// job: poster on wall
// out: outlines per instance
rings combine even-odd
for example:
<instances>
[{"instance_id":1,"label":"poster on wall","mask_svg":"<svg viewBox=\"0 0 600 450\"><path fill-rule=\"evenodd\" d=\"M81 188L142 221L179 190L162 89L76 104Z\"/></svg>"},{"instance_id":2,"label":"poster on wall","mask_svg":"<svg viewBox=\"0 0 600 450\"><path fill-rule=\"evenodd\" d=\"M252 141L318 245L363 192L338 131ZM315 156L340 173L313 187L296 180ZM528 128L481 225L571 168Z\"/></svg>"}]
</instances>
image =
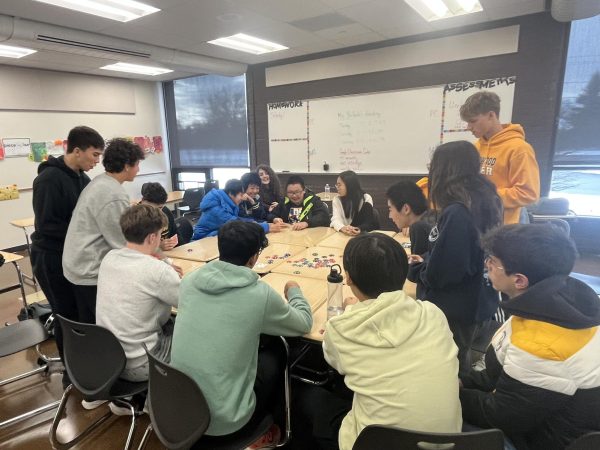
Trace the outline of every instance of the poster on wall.
<instances>
[{"instance_id":1,"label":"poster on wall","mask_svg":"<svg viewBox=\"0 0 600 450\"><path fill-rule=\"evenodd\" d=\"M2 144L0 139L0 160L3 160L4 158L4 149Z\"/></svg>"},{"instance_id":2,"label":"poster on wall","mask_svg":"<svg viewBox=\"0 0 600 450\"><path fill-rule=\"evenodd\" d=\"M30 138L2 138L2 145L4 149L5 157L25 157L29 156L31 150L30 145Z\"/></svg>"},{"instance_id":3,"label":"poster on wall","mask_svg":"<svg viewBox=\"0 0 600 450\"><path fill-rule=\"evenodd\" d=\"M47 151L46 142L32 142L31 145L31 152L29 155L29 159L34 162L41 162L47 159Z\"/></svg>"}]
</instances>

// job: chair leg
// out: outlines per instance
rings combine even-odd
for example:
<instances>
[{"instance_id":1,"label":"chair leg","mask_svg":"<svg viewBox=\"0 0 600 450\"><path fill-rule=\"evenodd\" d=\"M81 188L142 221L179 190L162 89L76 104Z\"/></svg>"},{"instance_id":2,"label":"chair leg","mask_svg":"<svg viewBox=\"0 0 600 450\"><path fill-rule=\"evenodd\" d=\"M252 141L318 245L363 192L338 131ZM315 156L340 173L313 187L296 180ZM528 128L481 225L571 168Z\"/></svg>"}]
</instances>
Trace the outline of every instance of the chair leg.
<instances>
[{"instance_id":1,"label":"chair leg","mask_svg":"<svg viewBox=\"0 0 600 450\"><path fill-rule=\"evenodd\" d=\"M151 422L147 427L140 443L137 450L144 450L146 446L150 436L153 430Z\"/></svg>"},{"instance_id":2,"label":"chair leg","mask_svg":"<svg viewBox=\"0 0 600 450\"><path fill-rule=\"evenodd\" d=\"M20 415L4 421L0 423L0 429L5 428L40 414L49 411L58 407L60 403L59 401L53 402Z\"/></svg>"},{"instance_id":3,"label":"chair leg","mask_svg":"<svg viewBox=\"0 0 600 450\"><path fill-rule=\"evenodd\" d=\"M123 400L119 399L115 399L113 402L122 406L128 407L131 412L131 423L129 431L125 445L124 450L130 450L132 443L136 425L136 415L140 414L136 410L133 405Z\"/></svg>"},{"instance_id":4,"label":"chair leg","mask_svg":"<svg viewBox=\"0 0 600 450\"><path fill-rule=\"evenodd\" d=\"M280 337L286 354L286 362L284 372L284 386L285 428L283 436L277 444L276 447L282 447L286 445L291 438L291 410L290 406L291 392L290 375L289 371L290 367L289 360L289 346L284 337Z\"/></svg>"},{"instance_id":5,"label":"chair leg","mask_svg":"<svg viewBox=\"0 0 600 450\"><path fill-rule=\"evenodd\" d=\"M53 449L58 450L65 450L69 449L78 443L86 437L101 424L107 420L112 414L110 411L106 414L97 420L72 440L64 443L59 441L56 433L59 425L63 417L63 414L70 396L73 390L73 385L69 385L64 392L50 430L49 437Z\"/></svg>"}]
</instances>

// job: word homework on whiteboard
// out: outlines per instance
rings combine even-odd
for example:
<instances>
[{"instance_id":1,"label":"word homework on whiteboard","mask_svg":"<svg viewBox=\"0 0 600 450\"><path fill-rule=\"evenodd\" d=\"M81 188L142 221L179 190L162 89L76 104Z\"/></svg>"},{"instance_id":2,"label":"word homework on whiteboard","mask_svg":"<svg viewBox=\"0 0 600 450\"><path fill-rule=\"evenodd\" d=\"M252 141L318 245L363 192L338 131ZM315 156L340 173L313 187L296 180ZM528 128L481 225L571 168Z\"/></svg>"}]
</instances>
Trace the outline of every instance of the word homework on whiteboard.
<instances>
[{"instance_id":1,"label":"word homework on whiteboard","mask_svg":"<svg viewBox=\"0 0 600 450\"><path fill-rule=\"evenodd\" d=\"M466 130L466 123L460 119L459 108L468 97L479 90L493 91L501 97L500 122L505 123L511 122L516 76L510 76L491 79L459 82L429 87L326 98L283 101L267 104L269 139L270 165L277 171L323 173L325 162L329 167L329 172L337 173L346 170L368 173L422 174L427 172L426 166L434 149L441 143L459 140L475 141L473 135Z\"/></svg>"}]
</instances>

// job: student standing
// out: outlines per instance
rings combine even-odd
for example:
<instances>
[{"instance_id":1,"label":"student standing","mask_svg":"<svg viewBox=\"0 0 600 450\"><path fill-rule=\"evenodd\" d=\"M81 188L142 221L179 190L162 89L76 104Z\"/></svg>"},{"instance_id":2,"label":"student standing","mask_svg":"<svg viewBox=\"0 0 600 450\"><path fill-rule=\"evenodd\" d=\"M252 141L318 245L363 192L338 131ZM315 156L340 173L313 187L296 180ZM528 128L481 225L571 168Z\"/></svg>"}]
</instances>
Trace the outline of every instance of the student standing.
<instances>
[{"instance_id":1,"label":"student standing","mask_svg":"<svg viewBox=\"0 0 600 450\"><path fill-rule=\"evenodd\" d=\"M65 276L73 285L78 304L80 322L95 323L95 313L98 272L102 259L111 249L125 247L125 241L119 224L120 216L130 205L130 199L121 184L133 181L139 170L139 162L144 159L144 153L138 145L124 139L117 138L110 141L105 151L102 162L106 172L98 175L83 191L77 203L67 232L62 262Z\"/></svg>"},{"instance_id":2,"label":"student standing","mask_svg":"<svg viewBox=\"0 0 600 450\"><path fill-rule=\"evenodd\" d=\"M46 162L42 162L38 168L38 174L33 183L33 208L35 216L35 230L32 235L31 258L34 275L52 308L53 313L75 321L80 320L78 305L72 284L64 277L62 263L63 250L68 227L79 196L85 187L90 183L90 179L85 173L93 168L98 163L104 149L104 140L94 129L84 126L78 126L69 131L66 154L57 158L50 156ZM62 333L59 324L55 328L55 337L61 359L63 354Z\"/></svg>"},{"instance_id":3,"label":"student standing","mask_svg":"<svg viewBox=\"0 0 600 450\"><path fill-rule=\"evenodd\" d=\"M498 305L498 296L491 286L484 273L484 254L480 242L480 235L502 223L501 201L494 186L479 170L479 155L473 144L466 141L457 141L438 146L432 157L429 176L429 192L433 207L441 211L439 218L429 235L430 250L422 256L414 254L408 257L412 265L408 278L417 284L417 298L434 302L445 314L459 350L460 371L470 370L470 349L478 323L491 318Z\"/></svg>"},{"instance_id":4,"label":"student standing","mask_svg":"<svg viewBox=\"0 0 600 450\"><path fill-rule=\"evenodd\" d=\"M460 108L461 119L467 122L467 128L478 139L475 144L481 158L481 173L489 179L496 187L504 207L504 224L516 223L520 221L521 209L537 201L540 195L540 184L539 169L532 146L525 141L525 134L522 125L511 123L504 125L499 121L500 105L500 97L493 92L481 91L470 96Z\"/></svg>"},{"instance_id":5,"label":"student standing","mask_svg":"<svg viewBox=\"0 0 600 450\"><path fill-rule=\"evenodd\" d=\"M336 183L338 194L333 200L332 204L333 214L331 220L331 227L338 231L348 235L354 236L363 231L367 232L379 228L379 222L374 212L373 203L371 196L363 191L356 173L352 171L343 171L338 177Z\"/></svg>"}]
</instances>

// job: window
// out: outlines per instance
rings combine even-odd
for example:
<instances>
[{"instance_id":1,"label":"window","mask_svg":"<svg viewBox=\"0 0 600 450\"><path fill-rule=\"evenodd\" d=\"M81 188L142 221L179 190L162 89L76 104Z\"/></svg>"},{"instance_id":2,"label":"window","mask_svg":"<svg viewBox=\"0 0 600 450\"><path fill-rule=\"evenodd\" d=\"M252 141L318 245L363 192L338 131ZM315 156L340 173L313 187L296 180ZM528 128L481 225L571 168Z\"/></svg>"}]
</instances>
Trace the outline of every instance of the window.
<instances>
[{"instance_id":1,"label":"window","mask_svg":"<svg viewBox=\"0 0 600 450\"><path fill-rule=\"evenodd\" d=\"M249 172L250 169L247 167L242 168L214 168L212 171L212 178L217 181L220 187L224 188L227 181L231 179L240 179L243 174Z\"/></svg>"},{"instance_id":2,"label":"window","mask_svg":"<svg viewBox=\"0 0 600 450\"><path fill-rule=\"evenodd\" d=\"M207 75L164 83L171 153L172 167L177 168L249 167L248 135L246 105L245 75L234 77Z\"/></svg>"},{"instance_id":3,"label":"window","mask_svg":"<svg viewBox=\"0 0 600 450\"><path fill-rule=\"evenodd\" d=\"M600 48L597 44L600 40L600 16L572 22L565 74L560 115L556 139L555 155L550 197L564 197L570 200L570 209L579 215L587 215L600 216L600 141L598 137L598 128L600 124Z\"/></svg>"}]
</instances>

